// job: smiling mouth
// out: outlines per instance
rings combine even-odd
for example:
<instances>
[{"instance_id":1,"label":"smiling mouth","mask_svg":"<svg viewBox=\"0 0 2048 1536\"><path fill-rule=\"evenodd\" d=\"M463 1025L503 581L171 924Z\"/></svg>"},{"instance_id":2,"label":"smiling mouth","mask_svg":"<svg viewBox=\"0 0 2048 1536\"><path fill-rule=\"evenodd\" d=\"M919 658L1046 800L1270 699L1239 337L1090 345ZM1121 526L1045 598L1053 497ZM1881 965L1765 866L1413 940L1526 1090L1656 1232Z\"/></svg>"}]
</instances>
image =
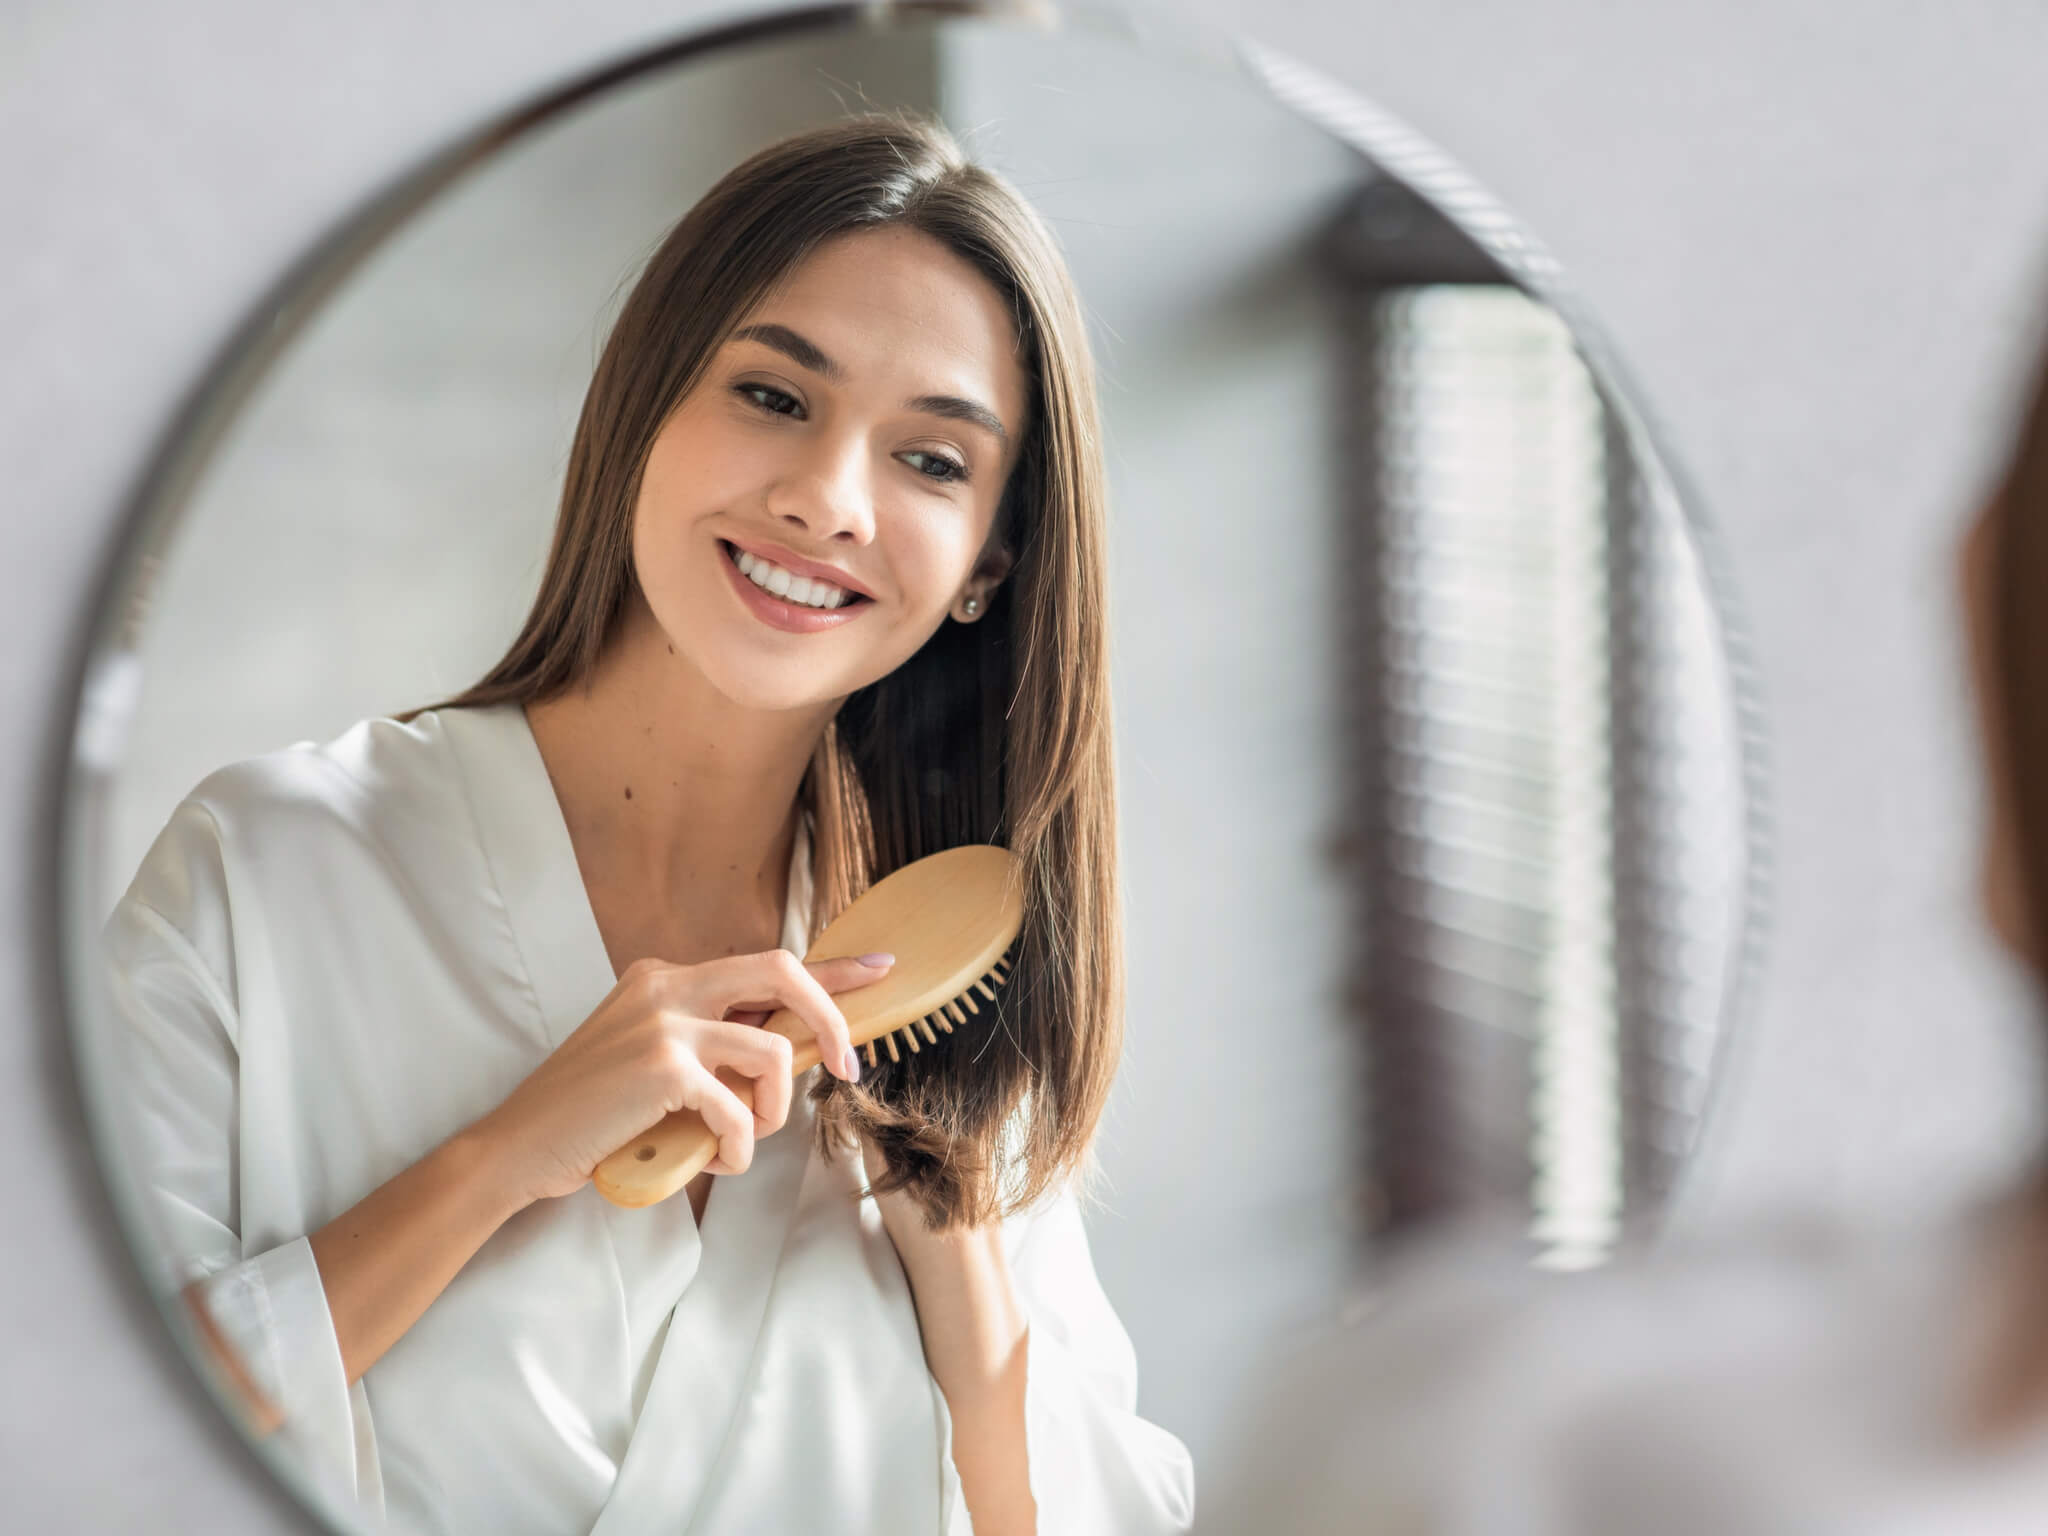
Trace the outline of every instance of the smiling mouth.
<instances>
[{"instance_id":1,"label":"smiling mouth","mask_svg":"<svg viewBox=\"0 0 2048 1536\"><path fill-rule=\"evenodd\" d=\"M730 542L718 540L726 558L744 580L749 581L766 596L794 608L817 612L842 612L869 603L873 599L849 589L804 578L798 578L786 585L782 593L754 578L741 563L743 556L749 554ZM826 588L841 594L839 601L825 605L807 600L809 593ZM772 566L772 562L761 562L758 557L752 557L756 570ZM792 592L800 594L795 596L785 595Z\"/></svg>"}]
</instances>

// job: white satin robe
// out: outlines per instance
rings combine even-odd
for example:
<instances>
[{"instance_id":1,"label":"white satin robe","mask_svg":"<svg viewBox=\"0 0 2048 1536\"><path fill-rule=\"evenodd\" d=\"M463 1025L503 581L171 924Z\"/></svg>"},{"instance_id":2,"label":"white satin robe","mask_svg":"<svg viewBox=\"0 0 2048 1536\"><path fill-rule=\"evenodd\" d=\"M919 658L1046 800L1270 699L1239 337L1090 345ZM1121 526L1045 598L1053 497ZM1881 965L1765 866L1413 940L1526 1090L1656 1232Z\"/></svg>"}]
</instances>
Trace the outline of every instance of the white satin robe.
<instances>
[{"instance_id":1,"label":"white satin robe","mask_svg":"<svg viewBox=\"0 0 2048 1536\"><path fill-rule=\"evenodd\" d=\"M208 1275L208 1307L286 1420L287 1444L317 1480L410 1533L959 1533L971 1529L951 1457L947 1407L924 1362L911 1293L854 1156L820 1158L801 1082L784 1130L760 1142L749 1173L716 1181L700 1238L686 1198L623 1211L586 1188L527 1208L497 1231L411 1329L356 1383L348 1386L308 1235L496 1105L586 1018L615 982L549 778L521 708L510 706L363 722L324 746L304 743L215 772L176 809L105 928L167 1287ZM1094 1274L1077 1204L1064 1192L1005 1224L1004 1242L1028 1321L1028 1454L1043 1533L1183 1531L1192 1519L1192 1465L1179 1440L1135 1414L1135 1355ZM782 946L803 954L811 889L808 833L794 849Z\"/></svg>"}]
</instances>

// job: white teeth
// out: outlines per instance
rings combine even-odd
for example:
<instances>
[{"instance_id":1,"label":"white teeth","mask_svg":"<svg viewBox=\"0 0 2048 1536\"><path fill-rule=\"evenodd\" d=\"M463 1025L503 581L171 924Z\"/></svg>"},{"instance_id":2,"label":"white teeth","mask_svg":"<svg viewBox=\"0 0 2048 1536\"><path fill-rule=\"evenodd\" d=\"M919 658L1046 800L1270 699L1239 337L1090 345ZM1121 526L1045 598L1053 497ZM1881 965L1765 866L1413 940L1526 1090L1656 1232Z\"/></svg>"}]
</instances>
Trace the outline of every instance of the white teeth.
<instances>
[{"instance_id":1,"label":"white teeth","mask_svg":"<svg viewBox=\"0 0 2048 1536\"><path fill-rule=\"evenodd\" d=\"M852 594L821 580L797 577L788 571L735 546L735 563L742 573L757 585L790 602L822 609L836 609L851 600Z\"/></svg>"}]
</instances>

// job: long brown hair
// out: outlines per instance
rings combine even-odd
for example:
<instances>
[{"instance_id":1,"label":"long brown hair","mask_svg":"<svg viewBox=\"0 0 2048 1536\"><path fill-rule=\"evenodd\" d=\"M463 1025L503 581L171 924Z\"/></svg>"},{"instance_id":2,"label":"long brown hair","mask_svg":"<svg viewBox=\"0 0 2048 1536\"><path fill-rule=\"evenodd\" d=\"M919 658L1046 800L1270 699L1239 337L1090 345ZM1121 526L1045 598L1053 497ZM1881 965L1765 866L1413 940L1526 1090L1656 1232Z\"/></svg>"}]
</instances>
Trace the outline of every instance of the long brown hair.
<instances>
[{"instance_id":1,"label":"long brown hair","mask_svg":"<svg viewBox=\"0 0 2048 1536\"><path fill-rule=\"evenodd\" d=\"M2022 948L2048 1003L2048 351L2043 352L2010 454L1965 555L1969 584L1980 610L1969 613L1980 655L1985 767L1994 806L2002 810L2009 845L1989 853L1987 896L2006 909L2001 915L2009 938ZM2001 1257L1989 1296L1988 1348L1970 1390L1967 1412L1972 1430L1990 1437L2007 1435L2035 1419L2048 1405L2048 1157L2037 1155L2034 1172L2012 1207L2015 1218L2000 1231Z\"/></svg>"},{"instance_id":2,"label":"long brown hair","mask_svg":"<svg viewBox=\"0 0 2048 1536\"><path fill-rule=\"evenodd\" d=\"M541 588L517 639L480 681L435 709L543 701L585 680L613 638L635 586L630 534L644 466L660 426L698 381L717 347L786 274L829 238L890 225L923 231L973 266L1007 303L1032 403L995 529L1015 561L978 624L945 623L902 667L846 698L809 764L798 799L813 819L817 873L813 933L874 881L916 859L958 844L997 843L1017 853L1028 874L1024 925L992 1023L898 1062L884 1059L852 1086L822 1073L812 1092L823 1146L868 1135L889 1165L881 1187L911 1190L932 1225L985 1221L1027 1203L1083 1164L1120 1058L1123 984L1107 657L1104 480L1093 369L1075 290L1050 232L1006 182L969 162L945 130L915 118L867 114L782 140L737 166L688 211L653 254L611 330L581 410Z\"/></svg>"}]
</instances>

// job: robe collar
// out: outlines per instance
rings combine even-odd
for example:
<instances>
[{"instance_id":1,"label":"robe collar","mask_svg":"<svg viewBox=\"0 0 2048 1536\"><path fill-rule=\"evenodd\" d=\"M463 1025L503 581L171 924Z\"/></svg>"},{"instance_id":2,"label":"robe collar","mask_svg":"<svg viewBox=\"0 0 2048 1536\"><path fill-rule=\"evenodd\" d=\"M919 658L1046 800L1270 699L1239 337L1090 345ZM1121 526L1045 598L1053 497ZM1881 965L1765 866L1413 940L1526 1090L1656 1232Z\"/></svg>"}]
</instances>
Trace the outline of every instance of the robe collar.
<instances>
[{"instance_id":1,"label":"robe collar","mask_svg":"<svg viewBox=\"0 0 2048 1536\"><path fill-rule=\"evenodd\" d=\"M477 818L479 835L537 1003L544 1037L552 1051L591 1014L617 982L590 904L560 804L521 705L436 711L437 718L459 761ZM806 953L813 889L809 814L800 819L792 850L780 946L800 956Z\"/></svg>"},{"instance_id":2,"label":"robe collar","mask_svg":"<svg viewBox=\"0 0 2048 1536\"><path fill-rule=\"evenodd\" d=\"M803 1081L797 1083L783 1130L759 1142L747 1174L720 1179L707 1206L698 1262L672 1312L648 1391L594 1536L621 1536L657 1527L686 1533L730 1434L746 1433L746 1394L781 1256L794 1221L814 1138L814 1111ZM522 707L514 705L437 712L468 785L480 836L536 996L550 1050L583 1022L616 982L585 891L567 827ZM807 951L812 894L811 829L806 815L794 841L781 946L801 956ZM613 1224L642 1223L680 1206L678 1239L687 1240L688 1202L680 1196L647 1211L605 1210ZM588 1188L570 1198L601 1198Z\"/></svg>"}]
</instances>

